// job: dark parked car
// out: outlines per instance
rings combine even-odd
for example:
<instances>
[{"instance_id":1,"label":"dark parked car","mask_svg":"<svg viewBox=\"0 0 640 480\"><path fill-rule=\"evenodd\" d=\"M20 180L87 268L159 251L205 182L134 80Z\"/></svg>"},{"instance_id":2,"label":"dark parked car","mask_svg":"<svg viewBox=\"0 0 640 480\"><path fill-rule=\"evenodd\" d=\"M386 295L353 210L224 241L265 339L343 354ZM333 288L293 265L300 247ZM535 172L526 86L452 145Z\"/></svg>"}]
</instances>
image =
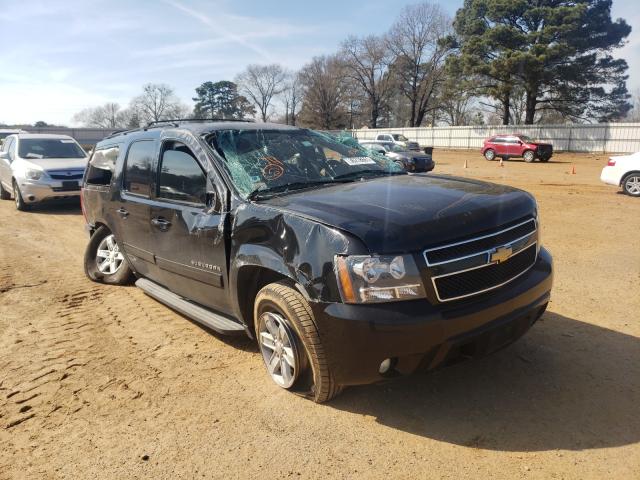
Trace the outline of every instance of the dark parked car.
<instances>
[{"instance_id":1,"label":"dark parked car","mask_svg":"<svg viewBox=\"0 0 640 480\"><path fill-rule=\"evenodd\" d=\"M514 188L467 179L432 175L409 175L384 156L370 156L362 147L345 145L325 134L282 125L224 121L214 122L174 121L113 135L97 144L83 182L83 210L91 236L85 254L85 271L90 279L120 285L135 275L137 287L179 312L222 334L244 333L256 340L270 376L278 385L322 403L336 395L343 386L368 383L421 370L428 370L465 358L481 356L509 344L525 333L546 310L552 285L552 261L549 253L540 245L537 206L532 196Z\"/></svg>"},{"instance_id":2,"label":"dark parked car","mask_svg":"<svg viewBox=\"0 0 640 480\"><path fill-rule=\"evenodd\" d=\"M360 141L360 145L367 149L384 155L395 162L402 168L408 172L417 173L424 172L428 172L434 169L435 165L431 155L423 152L406 150L406 148L390 142L364 141Z\"/></svg>"},{"instance_id":3,"label":"dark parked car","mask_svg":"<svg viewBox=\"0 0 640 480\"><path fill-rule=\"evenodd\" d=\"M516 134L514 135L496 135L485 140L481 152L487 160L492 161L499 157L506 159L514 157L522 157L526 162L530 163L537 159L543 162L547 162L553 156L553 148L551 144L538 142L525 135Z\"/></svg>"}]
</instances>

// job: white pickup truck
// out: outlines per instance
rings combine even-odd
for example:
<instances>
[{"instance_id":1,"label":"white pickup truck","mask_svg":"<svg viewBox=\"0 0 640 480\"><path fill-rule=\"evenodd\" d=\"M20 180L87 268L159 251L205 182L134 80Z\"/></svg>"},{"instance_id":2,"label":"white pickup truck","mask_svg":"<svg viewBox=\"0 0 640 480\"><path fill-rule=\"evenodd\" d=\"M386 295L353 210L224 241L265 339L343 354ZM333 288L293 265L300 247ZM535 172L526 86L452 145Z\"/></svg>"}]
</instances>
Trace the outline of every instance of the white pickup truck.
<instances>
[{"instance_id":1,"label":"white pickup truck","mask_svg":"<svg viewBox=\"0 0 640 480\"><path fill-rule=\"evenodd\" d=\"M405 148L408 150L416 151L420 151L420 147L418 142L410 141L408 138L401 134L382 133L376 136L375 140L379 142L390 142Z\"/></svg>"}]
</instances>

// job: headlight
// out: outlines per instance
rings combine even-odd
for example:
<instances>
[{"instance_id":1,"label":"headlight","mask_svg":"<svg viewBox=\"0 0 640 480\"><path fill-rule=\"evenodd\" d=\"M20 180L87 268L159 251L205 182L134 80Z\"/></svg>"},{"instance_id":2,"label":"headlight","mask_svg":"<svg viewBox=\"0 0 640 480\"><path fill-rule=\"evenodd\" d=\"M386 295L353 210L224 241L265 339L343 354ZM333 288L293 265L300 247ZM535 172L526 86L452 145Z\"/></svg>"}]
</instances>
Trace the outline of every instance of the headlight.
<instances>
[{"instance_id":1,"label":"headlight","mask_svg":"<svg viewBox=\"0 0 640 480\"><path fill-rule=\"evenodd\" d=\"M418 299L426 296L418 270L412 255L399 255L397 256L335 256L334 263L342 300L346 303L368 303Z\"/></svg>"},{"instance_id":2,"label":"headlight","mask_svg":"<svg viewBox=\"0 0 640 480\"><path fill-rule=\"evenodd\" d=\"M39 170L36 170L30 169L26 171L25 175L27 179L33 180L37 180L41 178L43 172Z\"/></svg>"}]
</instances>

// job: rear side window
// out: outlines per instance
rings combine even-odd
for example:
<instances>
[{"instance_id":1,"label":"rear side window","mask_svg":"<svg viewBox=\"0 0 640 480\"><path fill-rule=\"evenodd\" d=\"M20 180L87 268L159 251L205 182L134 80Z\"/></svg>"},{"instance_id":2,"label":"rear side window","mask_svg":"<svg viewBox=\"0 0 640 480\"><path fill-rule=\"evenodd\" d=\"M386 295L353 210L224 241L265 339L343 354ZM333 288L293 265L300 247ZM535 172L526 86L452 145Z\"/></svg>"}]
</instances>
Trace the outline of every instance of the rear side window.
<instances>
[{"instance_id":1,"label":"rear side window","mask_svg":"<svg viewBox=\"0 0 640 480\"><path fill-rule=\"evenodd\" d=\"M115 164L119 153L119 146L110 146L96 149L92 156L88 166L87 179L87 184L102 185L110 185L115 168Z\"/></svg>"},{"instance_id":2,"label":"rear side window","mask_svg":"<svg viewBox=\"0 0 640 480\"><path fill-rule=\"evenodd\" d=\"M205 204L206 198L206 176L189 148L181 142L167 142L164 146L159 168L158 192L157 197L177 201L199 204Z\"/></svg>"},{"instance_id":3,"label":"rear side window","mask_svg":"<svg viewBox=\"0 0 640 480\"><path fill-rule=\"evenodd\" d=\"M124 174L123 189L128 192L134 194L148 197L150 193L150 189L151 169L154 162L155 150L155 141L138 141L131 144L127 154L125 165Z\"/></svg>"}]
</instances>

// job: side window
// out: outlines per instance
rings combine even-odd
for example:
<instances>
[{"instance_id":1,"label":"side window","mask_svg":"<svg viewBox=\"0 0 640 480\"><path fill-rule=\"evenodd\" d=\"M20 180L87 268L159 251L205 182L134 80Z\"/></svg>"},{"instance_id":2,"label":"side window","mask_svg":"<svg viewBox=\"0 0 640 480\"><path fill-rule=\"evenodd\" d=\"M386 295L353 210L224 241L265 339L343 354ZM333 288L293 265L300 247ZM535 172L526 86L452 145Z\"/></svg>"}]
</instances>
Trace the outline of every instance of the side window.
<instances>
[{"instance_id":1,"label":"side window","mask_svg":"<svg viewBox=\"0 0 640 480\"><path fill-rule=\"evenodd\" d=\"M109 185L111 182L112 176L115 169L115 165L119 152L119 145L106 147L97 148L92 155L91 159L89 162L86 180L87 184L102 185Z\"/></svg>"},{"instance_id":2,"label":"side window","mask_svg":"<svg viewBox=\"0 0 640 480\"><path fill-rule=\"evenodd\" d=\"M155 155L155 141L142 140L132 143L128 151L124 171L123 189L133 194L145 196L149 196L150 192L151 166L152 167Z\"/></svg>"},{"instance_id":3,"label":"side window","mask_svg":"<svg viewBox=\"0 0 640 480\"><path fill-rule=\"evenodd\" d=\"M504 138L502 137L495 137L492 142L493 143L504 143Z\"/></svg>"},{"instance_id":4,"label":"side window","mask_svg":"<svg viewBox=\"0 0 640 480\"><path fill-rule=\"evenodd\" d=\"M206 204L206 177L192 152L184 143L172 141L164 144L159 167L159 173L157 197L177 201L200 204Z\"/></svg>"},{"instance_id":5,"label":"side window","mask_svg":"<svg viewBox=\"0 0 640 480\"><path fill-rule=\"evenodd\" d=\"M9 159L11 163L15 158L17 139L14 137L10 139L9 144L7 148Z\"/></svg>"}]
</instances>

